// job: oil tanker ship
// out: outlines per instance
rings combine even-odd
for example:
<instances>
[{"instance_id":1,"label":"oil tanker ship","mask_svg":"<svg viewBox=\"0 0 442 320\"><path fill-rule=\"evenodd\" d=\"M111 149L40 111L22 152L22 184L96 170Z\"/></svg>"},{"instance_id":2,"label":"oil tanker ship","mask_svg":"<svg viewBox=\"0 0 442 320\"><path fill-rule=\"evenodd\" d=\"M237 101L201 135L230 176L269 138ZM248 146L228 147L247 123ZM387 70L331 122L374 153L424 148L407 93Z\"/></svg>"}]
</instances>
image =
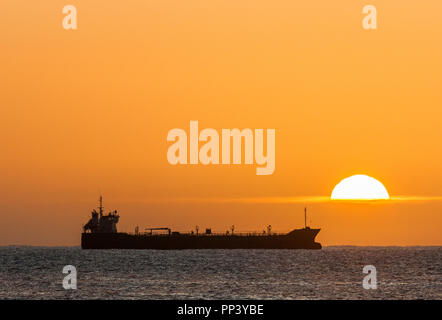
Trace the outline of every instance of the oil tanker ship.
<instances>
[{"instance_id":1,"label":"oil tanker ship","mask_svg":"<svg viewBox=\"0 0 442 320\"><path fill-rule=\"evenodd\" d=\"M273 233L270 226L267 227L267 231L260 232L240 233L235 233L233 225L231 230L223 233L213 233L211 229L207 229L201 234L197 227L195 231L187 233L176 232L167 227L153 228L148 228L141 232L136 228L134 233L117 232L117 224L119 221L119 216L117 210L104 214L101 196L98 211L94 209L91 214L91 219L84 225L81 237L81 245L82 249L166 249L170 250L187 249L321 249L322 247L320 243L315 242L315 238L321 229L313 229L307 226L307 219L306 208L304 214L305 220L305 224L304 228L296 229L284 234L278 233Z\"/></svg>"}]
</instances>

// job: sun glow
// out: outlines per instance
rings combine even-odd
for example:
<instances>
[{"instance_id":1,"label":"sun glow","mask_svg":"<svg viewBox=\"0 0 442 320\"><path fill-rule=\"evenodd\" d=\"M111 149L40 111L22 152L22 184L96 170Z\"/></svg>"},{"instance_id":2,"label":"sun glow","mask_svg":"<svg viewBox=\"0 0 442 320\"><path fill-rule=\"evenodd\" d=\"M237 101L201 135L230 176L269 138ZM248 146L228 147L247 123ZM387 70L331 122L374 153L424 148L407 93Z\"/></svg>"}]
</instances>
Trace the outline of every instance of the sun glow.
<instances>
[{"instance_id":1,"label":"sun glow","mask_svg":"<svg viewBox=\"0 0 442 320\"><path fill-rule=\"evenodd\" d=\"M331 197L332 200L373 200L390 199L389 195L386 189L382 183L375 179L366 175L354 175L344 179L336 185L332 192Z\"/></svg>"}]
</instances>

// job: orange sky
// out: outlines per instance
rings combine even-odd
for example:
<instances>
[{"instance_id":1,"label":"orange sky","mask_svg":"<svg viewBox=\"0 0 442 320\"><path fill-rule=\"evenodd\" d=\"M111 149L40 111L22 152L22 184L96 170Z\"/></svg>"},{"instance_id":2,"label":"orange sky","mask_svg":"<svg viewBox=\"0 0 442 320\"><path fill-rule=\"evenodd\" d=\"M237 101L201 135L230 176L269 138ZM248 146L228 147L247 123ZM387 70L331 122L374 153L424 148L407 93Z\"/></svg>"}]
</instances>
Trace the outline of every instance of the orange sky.
<instances>
[{"instance_id":1,"label":"orange sky","mask_svg":"<svg viewBox=\"0 0 442 320\"><path fill-rule=\"evenodd\" d=\"M223 231L234 223L237 230L261 230L271 223L274 231L286 231L303 225L303 203L167 202L169 198L215 198L328 196L340 180L353 174L362 173L380 179L391 195L442 197L442 26L440 1L325 1L195 0L68 1L33 2L21 0L3 0L0 4L0 105L2 109L0 120L0 244L79 245L81 228L102 192L106 207L121 211L120 230L132 231L137 224L141 227L166 225L179 230L188 230L197 225ZM323 228L317 239L323 244L388 245L442 245L442 200L398 201L382 204L308 203L313 226ZM171 166L167 161L167 132L174 127L188 130L189 120L198 120L201 128L276 128L276 170L272 176L255 176L256 166ZM369 2L378 8L378 31L362 30L362 7ZM78 12L78 31L67 31L62 28L62 9L65 4L77 5Z\"/></svg>"}]
</instances>

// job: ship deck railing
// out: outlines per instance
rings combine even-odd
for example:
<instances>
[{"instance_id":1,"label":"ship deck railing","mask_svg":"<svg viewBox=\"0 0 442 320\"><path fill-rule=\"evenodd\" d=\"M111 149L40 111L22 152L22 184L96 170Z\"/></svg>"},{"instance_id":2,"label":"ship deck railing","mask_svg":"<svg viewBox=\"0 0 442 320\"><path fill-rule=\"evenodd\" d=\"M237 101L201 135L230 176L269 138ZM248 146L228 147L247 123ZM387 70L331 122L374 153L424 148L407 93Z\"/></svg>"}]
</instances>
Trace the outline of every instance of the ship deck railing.
<instances>
[{"instance_id":1,"label":"ship deck railing","mask_svg":"<svg viewBox=\"0 0 442 320\"><path fill-rule=\"evenodd\" d=\"M177 233L175 234L172 232L171 234L167 233L153 233L147 232L131 233L129 232L128 234L139 236L164 236L168 237L169 236L180 235L200 237L221 236L274 236L287 235L287 233L279 233L273 232L269 234L270 233L264 232L266 233L260 232L237 232L239 233L234 232L233 235L230 231L229 233L225 232L200 233L182 232Z\"/></svg>"}]
</instances>

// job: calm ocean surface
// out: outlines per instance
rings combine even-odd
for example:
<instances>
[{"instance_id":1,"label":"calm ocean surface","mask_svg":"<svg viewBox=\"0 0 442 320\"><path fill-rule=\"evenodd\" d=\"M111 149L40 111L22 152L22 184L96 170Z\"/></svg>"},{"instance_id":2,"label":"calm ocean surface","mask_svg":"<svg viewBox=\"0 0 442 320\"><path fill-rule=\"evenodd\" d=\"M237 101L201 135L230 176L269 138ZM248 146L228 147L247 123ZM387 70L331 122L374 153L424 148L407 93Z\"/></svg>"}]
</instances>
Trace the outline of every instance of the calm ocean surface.
<instances>
[{"instance_id":1,"label":"calm ocean surface","mask_svg":"<svg viewBox=\"0 0 442 320\"><path fill-rule=\"evenodd\" d=\"M47 248L43 247L0 247L0 299L7 299L442 299L442 247L327 247L319 251L297 250L194 250L172 251L140 250L82 250L76 247ZM378 290L366 290L362 288L363 265L373 265L377 268ZM78 275L77 290L65 290L62 286L63 275L62 270L65 265L75 265Z\"/></svg>"}]
</instances>

